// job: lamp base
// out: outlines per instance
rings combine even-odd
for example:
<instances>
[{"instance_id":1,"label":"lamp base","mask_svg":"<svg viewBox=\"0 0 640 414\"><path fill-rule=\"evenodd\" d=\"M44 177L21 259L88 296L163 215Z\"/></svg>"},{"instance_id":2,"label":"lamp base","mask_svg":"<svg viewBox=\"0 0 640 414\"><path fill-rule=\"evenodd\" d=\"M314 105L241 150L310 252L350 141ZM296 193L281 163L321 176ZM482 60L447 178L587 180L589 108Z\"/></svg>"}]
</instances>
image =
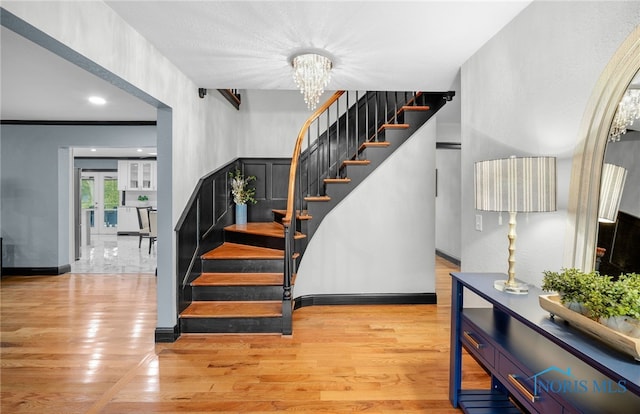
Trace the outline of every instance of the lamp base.
<instances>
[{"instance_id":1,"label":"lamp base","mask_svg":"<svg viewBox=\"0 0 640 414\"><path fill-rule=\"evenodd\" d=\"M527 283L518 282L514 282L514 284L509 285L507 280L495 280L494 283L494 287L496 290L503 291L507 293L522 295L527 295L529 290Z\"/></svg>"}]
</instances>

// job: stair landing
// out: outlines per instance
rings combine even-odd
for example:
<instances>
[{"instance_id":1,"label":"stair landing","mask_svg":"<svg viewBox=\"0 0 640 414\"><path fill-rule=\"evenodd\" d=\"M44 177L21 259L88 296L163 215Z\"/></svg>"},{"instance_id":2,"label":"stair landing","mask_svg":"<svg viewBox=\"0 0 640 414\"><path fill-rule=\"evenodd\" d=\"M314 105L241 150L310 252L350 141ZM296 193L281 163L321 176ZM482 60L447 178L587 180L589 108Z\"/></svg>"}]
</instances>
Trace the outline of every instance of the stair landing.
<instances>
[{"instance_id":1,"label":"stair landing","mask_svg":"<svg viewBox=\"0 0 640 414\"><path fill-rule=\"evenodd\" d=\"M225 231L229 231L248 234L265 236L277 238L284 238L284 227L282 224L275 222L252 222L241 225L236 224L225 227ZM305 235L299 232L295 232L294 238L298 239L306 237Z\"/></svg>"}]
</instances>

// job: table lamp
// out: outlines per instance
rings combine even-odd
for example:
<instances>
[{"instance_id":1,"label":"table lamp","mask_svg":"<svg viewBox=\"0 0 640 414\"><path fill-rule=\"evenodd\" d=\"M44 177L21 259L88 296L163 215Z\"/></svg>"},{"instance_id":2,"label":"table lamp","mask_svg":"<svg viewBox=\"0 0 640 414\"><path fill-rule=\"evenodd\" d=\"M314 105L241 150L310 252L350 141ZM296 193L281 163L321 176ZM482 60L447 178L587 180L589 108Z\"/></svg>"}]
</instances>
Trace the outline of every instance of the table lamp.
<instances>
[{"instance_id":1,"label":"table lamp","mask_svg":"<svg viewBox=\"0 0 640 414\"><path fill-rule=\"evenodd\" d=\"M514 294L528 294L527 284L516 281L515 274L516 212L547 212L556 210L556 157L518 157L513 156L509 158L476 162L474 186L475 194L475 209L485 211L509 212L509 225L508 238L509 242L508 273L508 279L494 281L494 287L499 290Z\"/></svg>"}]
</instances>

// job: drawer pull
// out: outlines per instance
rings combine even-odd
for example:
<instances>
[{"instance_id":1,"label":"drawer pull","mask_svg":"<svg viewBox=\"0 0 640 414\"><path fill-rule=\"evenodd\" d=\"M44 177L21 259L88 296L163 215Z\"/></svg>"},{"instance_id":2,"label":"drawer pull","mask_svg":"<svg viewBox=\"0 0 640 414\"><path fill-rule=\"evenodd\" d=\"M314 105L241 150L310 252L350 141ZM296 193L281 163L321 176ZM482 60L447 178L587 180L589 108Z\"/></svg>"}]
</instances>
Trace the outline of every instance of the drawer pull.
<instances>
[{"instance_id":1,"label":"drawer pull","mask_svg":"<svg viewBox=\"0 0 640 414\"><path fill-rule=\"evenodd\" d=\"M474 347L477 349L480 349L484 347L485 345L479 342L475 339L473 338L472 333L471 333L467 331L463 331L463 335L472 345Z\"/></svg>"},{"instance_id":2,"label":"drawer pull","mask_svg":"<svg viewBox=\"0 0 640 414\"><path fill-rule=\"evenodd\" d=\"M518 391L526 397L531 403L535 403L538 398L539 397L534 395L520 382L515 374L509 374L508 377L509 382L518 389Z\"/></svg>"}]
</instances>

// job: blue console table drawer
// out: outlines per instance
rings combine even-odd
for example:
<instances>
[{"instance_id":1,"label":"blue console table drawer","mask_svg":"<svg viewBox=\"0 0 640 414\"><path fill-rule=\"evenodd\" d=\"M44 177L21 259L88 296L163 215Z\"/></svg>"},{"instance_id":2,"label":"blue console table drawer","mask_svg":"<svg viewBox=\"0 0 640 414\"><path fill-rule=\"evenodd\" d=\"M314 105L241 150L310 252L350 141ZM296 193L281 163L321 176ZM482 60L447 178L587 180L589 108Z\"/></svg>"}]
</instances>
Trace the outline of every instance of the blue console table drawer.
<instances>
[{"instance_id":1,"label":"blue console table drawer","mask_svg":"<svg viewBox=\"0 0 640 414\"><path fill-rule=\"evenodd\" d=\"M467 319L463 317L461 327L462 332L461 339L463 345L475 358L480 360L485 366L491 367L495 367L495 348L490 340L482 334L482 330L472 323Z\"/></svg>"},{"instance_id":2,"label":"blue console table drawer","mask_svg":"<svg viewBox=\"0 0 640 414\"><path fill-rule=\"evenodd\" d=\"M500 353L498 359L497 373L500 378L502 384L508 389L510 394L518 397L518 401L529 411L544 414L563 414L563 408L561 404L553 398L546 392L535 388L534 380L532 378L533 373L525 371L519 367L506 356Z\"/></svg>"}]
</instances>

